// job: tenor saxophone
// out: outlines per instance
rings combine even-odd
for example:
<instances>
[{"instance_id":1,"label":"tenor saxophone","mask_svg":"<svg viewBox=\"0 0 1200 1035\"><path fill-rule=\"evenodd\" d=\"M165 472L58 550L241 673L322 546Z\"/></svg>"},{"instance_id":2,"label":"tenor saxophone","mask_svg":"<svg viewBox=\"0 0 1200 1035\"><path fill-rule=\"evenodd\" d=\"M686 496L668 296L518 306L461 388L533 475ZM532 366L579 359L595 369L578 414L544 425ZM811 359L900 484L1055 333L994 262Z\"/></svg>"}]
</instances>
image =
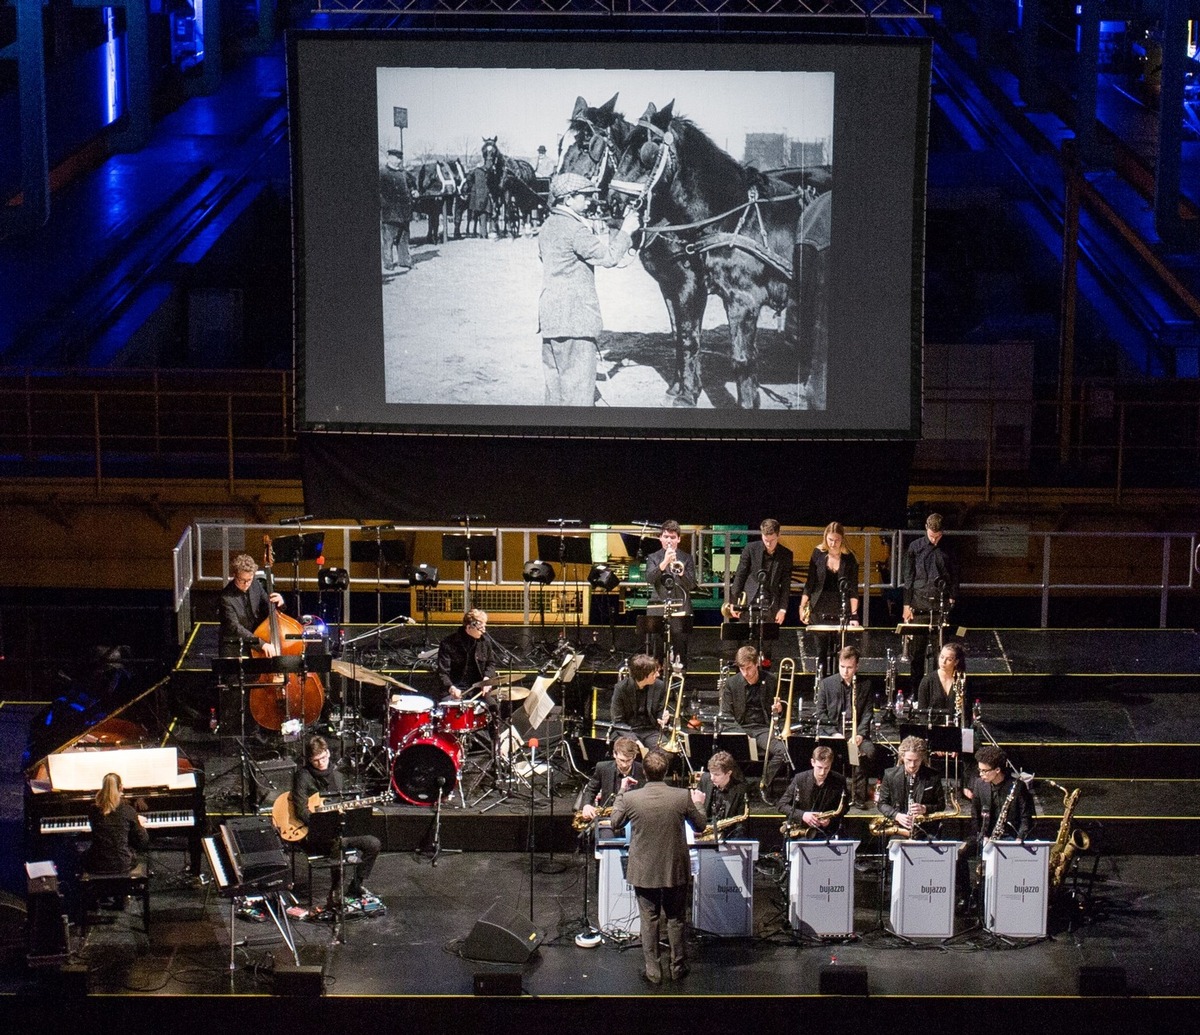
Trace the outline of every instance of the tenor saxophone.
<instances>
[{"instance_id":1,"label":"tenor saxophone","mask_svg":"<svg viewBox=\"0 0 1200 1035\"><path fill-rule=\"evenodd\" d=\"M923 828L936 822L961 816L961 807L954 792L950 790L949 795L950 808L941 812L937 812L914 818L910 829L903 828L894 817L890 818L881 815L874 818L869 825L869 832L874 836L897 837L923 836Z\"/></svg>"},{"instance_id":2,"label":"tenor saxophone","mask_svg":"<svg viewBox=\"0 0 1200 1035\"><path fill-rule=\"evenodd\" d=\"M1070 793L1056 782L1047 780L1050 785L1061 792L1064 796L1062 817L1057 835L1049 855L1049 868L1051 888L1056 889L1060 887L1069 868L1072 857L1078 851L1087 851L1091 844L1089 835L1080 828L1071 829L1073 814L1082 790L1078 788Z\"/></svg>"},{"instance_id":3,"label":"tenor saxophone","mask_svg":"<svg viewBox=\"0 0 1200 1035\"><path fill-rule=\"evenodd\" d=\"M589 828L593 822L585 817L582 810L574 811L572 819L572 826L575 831L581 833ZM610 806L608 807L596 809L594 820L597 821L608 818L614 809Z\"/></svg>"},{"instance_id":4,"label":"tenor saxophone","mask_svg":"<svg viewBox=\"0 0 1200 1035\"><path fill-rule=\"evenodd\" d=\"M802 821L792 824L786 821L780 826L780 832L785 838L792 839L800 838L809 839L819 836L819 829L808 825ZM843 788L837 808L815 814L816 819L831 819L843 813L846 805L846 792Z\"/></svg>"},{"instance_id":5,"label":"tenor saxophone","mask_svg":"<svg viewBox=\"0 0 1200 1035\"><path fill-rule=\"evenodd\" d=\"M722 831L746 820L749 815L749 804L747 803L742 813L736 816L728 817L709 824L700 833L696 834L694 840L698 842L712 841Z\"/></svg>"}]
</instances>

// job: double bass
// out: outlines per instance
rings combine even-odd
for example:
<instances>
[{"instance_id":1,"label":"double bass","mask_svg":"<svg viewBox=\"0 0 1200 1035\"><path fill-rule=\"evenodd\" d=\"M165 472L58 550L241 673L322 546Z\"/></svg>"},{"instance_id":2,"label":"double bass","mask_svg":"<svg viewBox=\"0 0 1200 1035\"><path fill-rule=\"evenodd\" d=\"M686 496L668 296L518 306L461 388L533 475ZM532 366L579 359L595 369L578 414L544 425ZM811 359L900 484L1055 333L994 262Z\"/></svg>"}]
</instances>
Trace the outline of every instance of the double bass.
<instances>
[{"instance_id":1,"label":"double bass","mask_svg":"<svg viewBox=\"0 0 1200 1035\"><path fill-rule=\"evenodd\" d=\"M292 674L268 674L258 677L249 690L249 709L256 722L265 729L280 730L288 719L297 719L307 726L318 719L324 704L324 687L316 673ZM268 599L269 615L254 632L257 638L272 645L276 656L302 654L305 649L302 623L278 610L273 602ZM272 573L273 553L270 536L264 536L264 567L268 598L275 592ZM265 657L265 650L252 650L254 657Z\"/></svg>"}]
</instances>

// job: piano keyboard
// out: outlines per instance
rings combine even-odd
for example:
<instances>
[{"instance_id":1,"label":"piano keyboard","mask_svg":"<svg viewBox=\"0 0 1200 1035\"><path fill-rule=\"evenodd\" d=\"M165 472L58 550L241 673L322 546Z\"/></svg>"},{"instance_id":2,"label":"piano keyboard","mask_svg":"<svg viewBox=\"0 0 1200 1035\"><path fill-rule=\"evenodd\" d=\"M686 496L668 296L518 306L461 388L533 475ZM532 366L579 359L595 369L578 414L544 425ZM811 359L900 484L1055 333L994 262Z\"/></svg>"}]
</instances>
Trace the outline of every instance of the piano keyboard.
<instances>
[{"instance_id":1,"label":"piano keyboard","mask_svg":"<svg viewBox=\"0 0 1200 1035\"><path fill-rule=\"evenodd\" d=\"M195 814L189 810L164 810L141 813L146 829L152 831L176 828L189 828L195 826ZM42 817L39 828L41 834L87 834L92 831L87 815L68 815L53 817Z\"/></svg>"}]
</instances>

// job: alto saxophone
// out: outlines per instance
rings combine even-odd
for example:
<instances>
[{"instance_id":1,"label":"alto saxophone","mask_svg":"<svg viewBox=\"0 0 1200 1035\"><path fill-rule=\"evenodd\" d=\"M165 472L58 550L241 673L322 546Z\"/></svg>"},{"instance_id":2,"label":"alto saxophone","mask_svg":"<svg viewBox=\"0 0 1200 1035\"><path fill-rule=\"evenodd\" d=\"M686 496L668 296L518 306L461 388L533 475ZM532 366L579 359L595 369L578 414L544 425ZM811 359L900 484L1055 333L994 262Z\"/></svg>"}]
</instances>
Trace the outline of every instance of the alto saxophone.
<instances>
[{"instance_id":1,"label":"alto saxophone","mask_svg":"<svg viewBox=\"0 0 1200 1035\"><path fill-rule=\"evenodd\" d=\"M572 826L575 831L581 833L589 829L593 822L585 817L581 809L573 813ZM612 806L596 809L594 820L597 821L608 818L611 814L613 810Z\"/></svg>"},{"instance_id":2,"label":"alto saxophone","mask_svg":"<svg viewBox=\"0 0 1200 1035\"><path fill-rule=\"evenodd\" d=\"M1081 792L1079 788L1070 792L1053 781L1048 781L1049 785L1062 792L1064 797L1062 818L1056 838L1049 855L1049 870L1052 890L1059 888L1069 868L1072 857L1078 851L1087 851L1091 845L1090 836L1080 828L1071 829L1073 814Z\"/></svg>"},{"instance_id":3,"label":"alto saxophone","mask_svg":"<svg viewBox=\"0 0 1200 1035\"><path fill-rule=\"evenodd\" d=\"M961 816L961 808L954 791L949 791L950 808L945 811L914 817L910 828L906 829L893 817L877 816L869 823L869 830L872 835L890 837L901 836L907 838L928 825Z\"/></svg>"},{"instance_id":4,"label":"alto saxophone","mask_svg":"<svg viewBox=\"0 0 1200 1035\"><path fill-rule=\"evenodd\" d=\"M749 805L747 801L743 812L739 815L725 818L709 824L699 833L695 835L695 842L713 841L721 831L744 821L749 817Z\"/></svg>"},{"instance_id":5,"label":"alto saxophone","mask_svg":"<svg viewBox=\"0 0 1200 1035\"><path fill-rule=\"evenodd\" d=\"M780 826L780 832L785 838L792 839L800 838L809 839L816 837L819 833L818 828L810 826L802 821L792 824L786 821ZM834 809L814 814L817 820L831 819L843 813L846 803L846 792L843 788L838 806Z\"/></svg>"}]
</instances>

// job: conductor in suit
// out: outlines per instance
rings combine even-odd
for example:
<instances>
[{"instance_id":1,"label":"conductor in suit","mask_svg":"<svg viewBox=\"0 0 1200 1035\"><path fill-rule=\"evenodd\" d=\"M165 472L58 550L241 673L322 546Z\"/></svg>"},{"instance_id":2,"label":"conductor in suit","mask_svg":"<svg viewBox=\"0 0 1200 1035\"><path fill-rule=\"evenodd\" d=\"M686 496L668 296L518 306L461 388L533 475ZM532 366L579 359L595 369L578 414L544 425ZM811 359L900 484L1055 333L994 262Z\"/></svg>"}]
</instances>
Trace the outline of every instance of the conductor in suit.
<instances>
[{"instance_id":1,"label":"conductor in suit","mask_svg":"<svg viewBox=\"0 0 1200 1035\"><path fill-rule=\"evenodd\" d=\"M739 620L746 607L763 606L762 621L773 621L780 626L784 621L789 600L793 559L791 550L779 544L780 522L773 518L767 518L760 523L761 540L749 544L741 554L731 589L732 603L730 610L733 617Z\"/></svg>"},{"instance_id":2,"label":"conductor in suit","mask_svg":"<svg viewBox=\"0 0 1200 1035\"><path fill-rule=\"evenodd\" d=\"M644 979L652 985L660 985L665 974L659 948L660 930L665 923L670 950L669 975L677 981L687 975L685 932L686 892L691 865L683 825L686 820L697 833L706 827L706 816L687 789L670 787L663 782L671 761L666 753L656 749L649 752L642 761L645 786L634 790L632 778L624 778L611 815L612 830L619 834L628 823L631 827L627 880L635 889L640 915L640 935L644 958Z\"/></svg>"}]
</instances>

